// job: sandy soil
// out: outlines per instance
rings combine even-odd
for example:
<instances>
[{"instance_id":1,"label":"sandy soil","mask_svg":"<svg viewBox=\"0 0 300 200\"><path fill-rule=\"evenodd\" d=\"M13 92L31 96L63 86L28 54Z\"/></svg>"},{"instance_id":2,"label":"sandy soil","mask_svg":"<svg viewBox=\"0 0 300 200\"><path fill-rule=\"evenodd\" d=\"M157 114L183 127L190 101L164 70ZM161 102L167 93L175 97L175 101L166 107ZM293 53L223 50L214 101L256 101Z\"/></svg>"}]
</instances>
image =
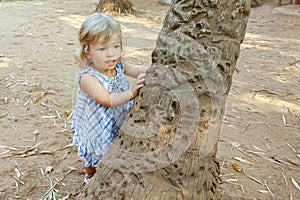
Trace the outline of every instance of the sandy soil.
<instances>
[{"instance_id":1,"label":"sandy soil","mask_svg":"<svg viewBox=\"0 0 300 200\"><path fill-rule=\"evenodd\" d=\"M76 156L76 150L72 145L72 134L69 130L76 86L74 80L79 70L73 58L77 43L77 30L82 21L95 7L95 0L82 1L68 0L70 1L53 0L41 1L0 2L0 34L1 38L0 53L0 125L1 129L0 138L0 199L39 199L50 192L61 198L67 199L69 195L78 191L83 185L82 161ZM272 10L276 3L269 3L252 10L245 40L241 48L241 52L232 86L227 102L226 111L219 146L218 158L220 162L222 183L219 189L222 199L300 199L300 190L296 188L300 181L300 92L299 88L300 80L300 18L295 16L273 15ZM133 0L134 6L140 13L136 16L114 16L124 27L124 42L127 59L135 63L150 65L150 54L155 45L155 41L168 7L158 4L156 0Z\"/></svg>"}]
</instances>

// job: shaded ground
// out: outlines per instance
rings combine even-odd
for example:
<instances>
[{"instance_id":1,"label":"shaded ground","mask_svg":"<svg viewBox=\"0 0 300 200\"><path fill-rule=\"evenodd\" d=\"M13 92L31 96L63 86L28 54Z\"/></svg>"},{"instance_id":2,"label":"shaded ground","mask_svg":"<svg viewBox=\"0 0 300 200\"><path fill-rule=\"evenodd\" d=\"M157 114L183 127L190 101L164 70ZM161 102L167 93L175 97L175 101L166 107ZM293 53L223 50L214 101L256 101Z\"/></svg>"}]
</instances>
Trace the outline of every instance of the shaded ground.
<instances>
[{"instance_id":1,"label":"shaded ground","mask_svg":"<svg viewBox=\"0 0 300 200\"><path fill-rule=\"evenodd\" d=\"M82 163L77 157L75 148L71 146L73 133L69 132L72 108L76 88L74 80L79 70L74 61L73 55L77 44L76 34L80 23L95 6L95 1L56 1L0 2L0 34L1 38L0 55L0 125L1 129L0 152L0 199L38 199L50 191L55 192L60 199L76 192L82 187L83 178ZM220 161L222 172L221 176L224 183L219 187L223 199L300 199L300 191L295 188L296 182L300 185L300 128L300 77L300 28L300 18L293 16L273 15L271 11L275 3L252 9L247 32L228 99L219 148L218 157ZM140 12L138 16L114 16L124 27L124 43L127 59L135 63L150 65L150 55L155 45L155 41L168 6L159 5L156 0L134 0L133 4ZM235 170L242 169L242 173Z\"/></svg>"}]
</instances>

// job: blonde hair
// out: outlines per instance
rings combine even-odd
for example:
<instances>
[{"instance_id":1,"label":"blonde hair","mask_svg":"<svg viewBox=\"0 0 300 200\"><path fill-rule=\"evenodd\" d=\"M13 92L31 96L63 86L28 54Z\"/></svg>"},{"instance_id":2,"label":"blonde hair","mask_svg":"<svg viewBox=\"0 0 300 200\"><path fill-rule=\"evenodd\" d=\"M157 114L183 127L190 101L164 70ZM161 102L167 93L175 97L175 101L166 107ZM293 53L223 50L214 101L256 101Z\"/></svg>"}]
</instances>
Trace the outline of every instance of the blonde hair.
<instances>
[{"instance_id":1,"label":"blonde hair","mask_svg":"<svg viewBox=\"0 0 300 200\"><path fill-rule=\"evenodd\" d=\"M84 22L82 24L79 30L79 34L78 37L80 45L78 52L78 54L79 62L80 66L85 66L89 64L90 62L87 56L89 51L89 44L92 43L97 42L100 40L104 42L106 42L110 39L112 35L117 34L119 35L121 42L122 40L122 33L120 25L111 17L103 13L96 12L88 16Z\"/></svg>"}]
</instances>

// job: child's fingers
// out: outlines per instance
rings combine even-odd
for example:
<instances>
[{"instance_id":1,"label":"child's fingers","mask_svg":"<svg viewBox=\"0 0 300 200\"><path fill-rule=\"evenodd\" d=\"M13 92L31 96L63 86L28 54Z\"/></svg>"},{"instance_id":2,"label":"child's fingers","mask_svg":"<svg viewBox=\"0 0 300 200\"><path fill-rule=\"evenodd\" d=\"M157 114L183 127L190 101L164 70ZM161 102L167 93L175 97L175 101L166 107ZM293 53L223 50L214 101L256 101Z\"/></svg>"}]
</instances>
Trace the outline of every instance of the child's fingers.
<instances>
[{"instance_id":1,"label":"child's fingers","mask_svg":"<svg viewBox=\"0 0 300 200\"><path fill-rule=\"evenodd\" d=\"M143 84L145 82L145 78L141 78L143 79L138 79L136 82L136 84Z\"/></svg>"},{"instance_id":2,"label":"child's fingers","mask_svg":"<svg viewBox=\"0 0 300 200\"><path fill-rule=\"evenodd\" d=\"M142 88L144 85L144 80L138 80L136 83L135 88L138 89Z\"/></svg>"},{"instance_id":3,"label":"child's fingers","mask_svg":"<svg viewBox=\"0 0 300 200\"><path fill-rule=\"evenodd\" d=\"M140 85L136 86L137 91L138 90L141 89L144 85Z\"/></svg>"},{"instance_id":4,"label":"child's fingers","mask_svg":"<svg viewBox=\"0 0 300 200\"><path fill-rule=\"evenodd\" d=\"M146 74L144 73L142 73L138 75L137 79L141 79L145 78Z\"/></svg>"},{"instance_id":5,"label":"child's fingers","mask_svg":"<svg viewBox=\"0 0 300 200\"><path fill-rule=\"evenodd\" d=\"M138 74L140 75L138 76L135 84L135 89L137 90L141 89L144 85L145 79L145 75L147 74L143 73L142 74Z\"/></svg>"}]
</instances>

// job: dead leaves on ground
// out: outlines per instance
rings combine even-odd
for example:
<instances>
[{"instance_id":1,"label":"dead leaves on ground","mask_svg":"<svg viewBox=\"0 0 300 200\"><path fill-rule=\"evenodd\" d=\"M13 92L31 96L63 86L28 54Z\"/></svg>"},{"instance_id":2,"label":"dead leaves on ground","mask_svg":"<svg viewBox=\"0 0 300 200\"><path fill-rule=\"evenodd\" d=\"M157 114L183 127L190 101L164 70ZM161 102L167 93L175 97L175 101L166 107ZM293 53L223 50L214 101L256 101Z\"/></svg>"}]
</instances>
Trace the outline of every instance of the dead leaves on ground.
<instances>
[{"instance_id":1,"label":"dead leaves on ground","mask_svg":"<svg viewBox=\"0 0 300 200\"><path fill-rule=\"evenodd\" d=\"M270 146L266 145L269 149L265 150L254 145L249 145L245 146L245 147L237 142L229 142L232 147L231 152L235 149L239 151L243 155L242 157L234 156L232 158L231 164L231 168L240 175L236 175L231 173L229 169L225 167L225 159L221 166L224 172L221 175L223 182L233 184L239 186L243 193L245 193L245 187L242 183L239 178L241 174L246 177L250 180L260 185L262 188L257 190L258 193L264 194L268 194L271 199L277 199L282 197L282 194L278 194L274 188L273 191L268 182L270 180L271 175L265 174L266 180L262 180L256 176L255 178L256 173L254 173L256 170L261 171L266 171L268 170L261 167L264 166L258 163L265 162L270 162L271 165L276 165L282 169L281 173L284 184L287 192L290 192L289 196L292 197L293 195L292 191L287 191L287 188L293 186L296 190L300 191L299 181L299 175L295 174L288 179L287 179L283 169L290 170L288 169L294 168L296 171L300 166L300 161L295 159L300 156L299 152L295 150L294 145L287 143L286 147L290 148L293 153L295 158L281 157L272 155L272 150Z\"/></svg>"},{"instance_id":2,"label":"dead leaves on ground","mask_svg":"<svg viewBox=\"0 0 300 200\"><path fill-rule=\"evenodd\" d=\"M9 150L1 153L6 155L0 157L0 159L11 158L11 157L18 158L22 158L32 156L42 155L49 154L53 154L57 152L74 146L73 142L63 147L55 149L56 150L39 150L38 146L39 147L45 141L42 141L33 146L15 147L11 147L0 145L0 149L7 149Z\"/></svg>"},{"instance_id":3,"label":"dead leaves on ground","mask_svg":"<svg viewBox=\"0 0 300 200\"><path fill-rule=\"evenodd\" d=\"M52 127L53 132L47 133L54 137L59 136L63 133L69 136L71 135L70 128L72 113L61 106L59 101L60 99L58 92L50 89L47 82L43 83L43 77L37 74L41 72L28 72L28 75L24 74L17 74L21 71L17 70L7 74L3 74L0 76L1 88L2 92L0 96L0 105L4 108L0 112L0 119L5 123L8 128L12 128L21 133L23 140L18 141L15 145L0 144L0 160L2 160L13 158L24 158L34 156L54 155L59 152L64 150L73 148L73 144L58 144L53 148L47 147L49 136L44 137L45 132L39 131L37 126L34 125L42 123ZM66 176L76 169L72 167L68 167L69 169L63 176L61 179L52 180L51 173L55 170L53 166L48 166L44 169L41 169L42 175L40 179L48 179L50 184L49 188L41 198L42 199L56 199L58 193L57 186L62 183L62 182ZM16 198L19 198L17 190L27 188L26 195L29 195L38 186L31 186L24 178L22 168L15 161L14 174L12 177L15 182L15 187L12 188L16 193ZM33 129L32 132L25 132L22 128L22 124L25 120L27 124L33 124ZM62 87L70 87L63 85L62 81ZM35 69L33 65L31 70ZM24 141L24 145L20 144ZM59 87L57 84L55 88Z\"/></svg>"},{"instance_id":4,"label":"dead leaves on ground","mask_svg":"<svg viewBox=\"0 0 300 200\"><path fill-rule=\"evenodd\" d=\"M260 147L250 141L248 145L243 145L235 141L223 141L231 145L231 152L236 151L229 160L224 160L222 166L224 172L221 176L224 182L239 186L242 192L245 194L245 185L243 185L242 179L248 179L258 184L255 188L263 187L257 190L257 193L266 194L272 199L281 199L283 195L287 196L291 199L299 194L299 184L300 151L299 147L300 135L300 108L298 103L300 98L298 94L294 94L287 90L283 92L267 89L260 89L258 90L251 90L254 94L250 96L249 101L253 100L253 103L261 101L265 104L270 103L279 108L273 113L279 113L279 115L275 115L271 113L272 108L266 108L270 111L267 113L264 108L260 109L255 106L250 104L244 109L228 105L226 109L228 110L223 123L238 130L245 137L247 133L258 126L263 126L262 130L274 130L274 126L286 127L283 130L290 130L289 135L295 139L285 143L284 147L281 144L280 148L285 148L286 152L291 152L287 155L280 153L280 155L275 153L274 144L269 146L268 141L272 141L272 138L268 138L265 143L265 149ZM282 182L285 187L286 195L279 192L274 188L275 178L270 170L269 175L266 166L270 166L281 173L281 182L276 175L276 183ZM257 121L251 121L241 113L257 116ZM230 91L239 95L241 93L235 88ZM226 116L237 120L235 121L226 119ZM261 177L262 171L266 173ZM240 121L246 121L244 125ZM230 94L237 98L235 94ZM296 189L296 192L292 188Z\"/></svg>"}]
</instances>

